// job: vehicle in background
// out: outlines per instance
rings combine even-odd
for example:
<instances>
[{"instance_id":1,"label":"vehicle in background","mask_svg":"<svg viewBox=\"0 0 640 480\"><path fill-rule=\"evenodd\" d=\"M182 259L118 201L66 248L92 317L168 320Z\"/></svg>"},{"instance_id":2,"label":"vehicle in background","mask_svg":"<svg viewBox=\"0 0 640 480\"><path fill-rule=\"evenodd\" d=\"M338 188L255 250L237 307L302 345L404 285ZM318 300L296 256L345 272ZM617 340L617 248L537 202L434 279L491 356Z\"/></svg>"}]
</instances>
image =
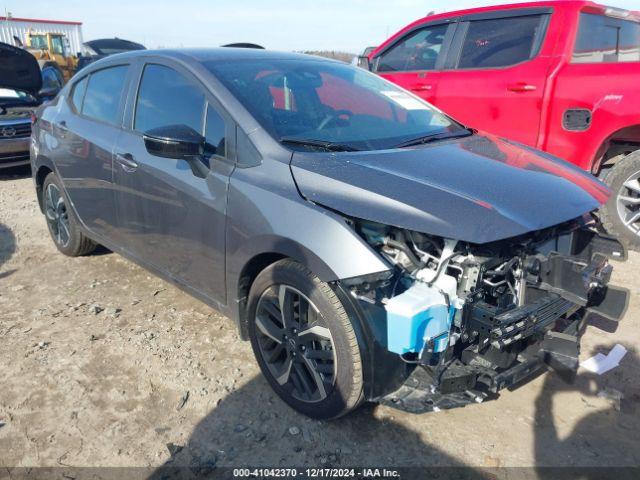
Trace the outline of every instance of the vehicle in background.
<instances>
[{"instance_id":1,"label":"vehicle in background","mask_svg":"<svg viewBox=\"0 0 640 480\"><path fill-rule=\"evenodd\" d=\"M394 35L369 55L367 63L371 70L425 99L463 123L550 153L601 177L615 193L600 212L604 226L628 245L636 248L640 247L640 72L640 14L583 1L554 1L495 6L432 15L416 21Z\"/></svg>"},{"instance_id":2,"label":"vehicle in background","mask_svg":"<svg viewBox=\"0 0 640 480\"><path fill-rule=\"evenodd\" d=\"M37 58L42 69L46 67L58 69L64 83L73 75L76 69L76 56L82 50L83 38L81 22L73 21L21 18L9 15L0 18L0 42L27 49Z\"/></svg>"},{"instance_id":3,"label":"vehicle in background","mask_svg":"<svg viewBox=\"0 0 640 480\"><path fill-rule=\"evenodd\" d=\"M369 57L371 54L378 47L371 46L366 48L365 48L363 52L358 56L353 58L352 64L359 67L364 68L368 68L369 64Z\"/></svg>"},{"instance_id":4,"label":"vehicle in background","mask_svg":"<svg viewBox=\"0 0 640 480\"><path fill-rule=\"evenodd\" d=\"M222 47L227 48L245 48L256 49L260 49L264 50L265 49L263 46L253 43L243 42L239 42L241 43L234 43L222 45Z\"/></svg>"},{"instance_id":5,"label":"vehicle in background","mask_svg":"<svg viewBox=\"0 0 640 480\"><path fill-rule=\"evenodd\" d=\"M625 259L625 249L615 239L599 234L591 213L609 198L609 189L585 171L527 147L467 129L428 104L378 76L342 62L312 56L255 49L221 48L209 50L165 50L132 52L101 60L78 73L52 102L38 110L32 140L32 171L39 203L57 249L68 256L89 254L99 243L130 258L236 320L243 339L250 339L260 368L275 392L294 409L315 418L335 418L370 400L413 411L435 411L490 399L548 366L570 375L577 369L579 338L589 312L620 321L629 294L608 284L612 268L607 259Z\"/></svg>"},{"instance_id":6,"label":"vehicle in background","mask_svg":"<svg viewBox=\"0 0 640 480\"><path fill-rule=\"evenodd\" d=\"M90 52L88 55L82 55L78 57L77 66L78 71L82 69L86 66L102 58L115 54L139 50L145 50L146 47L138 43L117 38L111 39L100 39L89 41L84 43L84 47Z\"/></svg>"},{"instance_id":7,"label":"vehicle in background","mask_svg":"<svg viewBox=\"0 0 640 480\"><path fill-rule=\"evenodd\" d=\"M58 70L56 76L62 77L65 83L74 75L77 67L77 57L70 50L69 42L65 34L59 33L28 31L25 37L25 44L21 45L36 58L42 71L46 69L50 71L54 69Z\"/></svg>"},{"instance_id":8,"label":"vehicle in background","mask_svg":"<svg viewBox=\"0 0 640 480\"><path fill-rule=\"evenodd\" d=\"M0 169L29 164L29 153L32 119L35 109L41 104L43 100L55 97L61 87L59 82L48 81L46 89L43 85L43 75L35 58L25 50L0 42L0 109ZM46 76L53 75L53 72L48 72Z\"/></svg>"}]
</instances>

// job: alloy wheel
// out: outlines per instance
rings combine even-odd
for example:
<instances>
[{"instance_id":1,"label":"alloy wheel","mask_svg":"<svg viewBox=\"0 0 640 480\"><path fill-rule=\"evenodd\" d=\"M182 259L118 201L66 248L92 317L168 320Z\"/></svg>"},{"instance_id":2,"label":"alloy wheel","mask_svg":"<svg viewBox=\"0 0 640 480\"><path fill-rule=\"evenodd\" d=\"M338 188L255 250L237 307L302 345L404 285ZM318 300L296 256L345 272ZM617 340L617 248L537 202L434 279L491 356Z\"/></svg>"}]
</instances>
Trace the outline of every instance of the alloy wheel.
<instances>
[{"instance_id":1,"label":"alloy wheel","mask_svg":"<svg viewBox=\"0 0 640 480\"><path fill-rule=\"evenodd\" d=\"M333 341L330 330L326 326L318 309L304 294L289 285L273 285L263 293L258 303L255 322L260 353L274 379L292 396L300 401L312 403L325 400L334 386L336 375L336 361Z\"/></svg>"},{"instance_id":2,"label":"alloy wheel","mask_svg":"<svg viewBox=\"0 0 640 480\"><path fill-rule=\"evenodd\" d=\"M69 243L71 239L69 217L66 205L59 189L55 184L51 183L47 187L45 194L45 214L49 228L56 243L61 247L66 247Z\"/></svg>"},{"instance_id":3,"label":"alloy wheel","mask_svg":"<svg viewBox=\"0 0 640 480\"><path fill-rule=\"evenodd\" d=\"M640 172L636 172L627 179L623 184L619 192L617 193L616 204L618 215L625 226L636 235L640 236Z\"/></svg>"}]
</instances>

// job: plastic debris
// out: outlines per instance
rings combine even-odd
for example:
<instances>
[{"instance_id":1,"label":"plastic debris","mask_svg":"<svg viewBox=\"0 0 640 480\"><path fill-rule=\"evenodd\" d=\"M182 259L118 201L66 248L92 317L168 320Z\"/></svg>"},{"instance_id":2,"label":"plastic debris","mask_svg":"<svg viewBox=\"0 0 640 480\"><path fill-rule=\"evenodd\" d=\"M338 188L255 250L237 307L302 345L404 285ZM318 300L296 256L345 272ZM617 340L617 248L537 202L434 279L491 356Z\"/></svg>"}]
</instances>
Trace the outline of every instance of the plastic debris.
<instances>
[{"instance_id":1,"label":"plastic debris","mask_svg":"<svg viewBox=\"0 0 640 480\"><path fill-rule=\"evenodd\" d=\"M606 355L599 353L581 363L582 367L596 374L601 375L617 367L624 356L626 355L627 351L625 347L617 343L610 352Z\"/></svg>"}]
</instances>

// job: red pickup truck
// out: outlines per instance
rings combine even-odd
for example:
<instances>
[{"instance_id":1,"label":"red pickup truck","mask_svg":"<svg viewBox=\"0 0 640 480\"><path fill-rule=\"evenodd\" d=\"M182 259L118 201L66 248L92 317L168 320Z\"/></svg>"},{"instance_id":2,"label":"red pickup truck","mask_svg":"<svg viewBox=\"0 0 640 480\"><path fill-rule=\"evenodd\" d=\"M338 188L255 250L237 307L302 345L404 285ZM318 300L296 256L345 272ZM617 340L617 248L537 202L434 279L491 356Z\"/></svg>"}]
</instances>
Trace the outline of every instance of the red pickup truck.
<instances>
[{"instance_id":1,"label":"red pickup truck","mask_svg":"<svg viewBox=\"0 0 640 480\"><path fill-rule=\"evenodd\" d=\"M615 192L601 212L603 225L631 247L640 248L640 13L602 6L591 2L562 0L505 5L472 9L427 16L407 26L368 55L364 60L371 70L427 100L464 124L520 142L565 159L601 177Z\"/></svg>"}]
</instances>

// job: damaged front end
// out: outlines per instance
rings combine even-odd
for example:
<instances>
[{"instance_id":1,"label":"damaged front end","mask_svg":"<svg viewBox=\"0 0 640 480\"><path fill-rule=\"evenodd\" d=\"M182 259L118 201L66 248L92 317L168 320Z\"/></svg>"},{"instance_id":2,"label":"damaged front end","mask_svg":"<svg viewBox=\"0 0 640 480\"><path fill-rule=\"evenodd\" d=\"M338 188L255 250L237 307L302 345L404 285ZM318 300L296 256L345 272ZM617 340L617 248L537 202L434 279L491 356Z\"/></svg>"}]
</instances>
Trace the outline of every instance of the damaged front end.
<instances>
[{"instance_id":1,"label":"damaged front end","mask_svg":"<svg viewBox=\"0 0 640 480\"><path fill-rule=\"evenodd\" d=\"M578 369L579 337L587 314L591 312L615 321L621 318L626 308L628 295L625 290L608 285L612 269L609 259L626 260L626 254L620 242L597 232L595 221L589 216L557 226L488 244L477 244L442 238L362 220L349 220L355 230L394 267L390 273L376 277L344 280L340 282L372 324L376 343L387 350L377 358L377 388L370 393L371 400L416 413L456 407L496 397L500 390L513 386L548 366L568 378Z\"/></svg>"}]
</instances>

